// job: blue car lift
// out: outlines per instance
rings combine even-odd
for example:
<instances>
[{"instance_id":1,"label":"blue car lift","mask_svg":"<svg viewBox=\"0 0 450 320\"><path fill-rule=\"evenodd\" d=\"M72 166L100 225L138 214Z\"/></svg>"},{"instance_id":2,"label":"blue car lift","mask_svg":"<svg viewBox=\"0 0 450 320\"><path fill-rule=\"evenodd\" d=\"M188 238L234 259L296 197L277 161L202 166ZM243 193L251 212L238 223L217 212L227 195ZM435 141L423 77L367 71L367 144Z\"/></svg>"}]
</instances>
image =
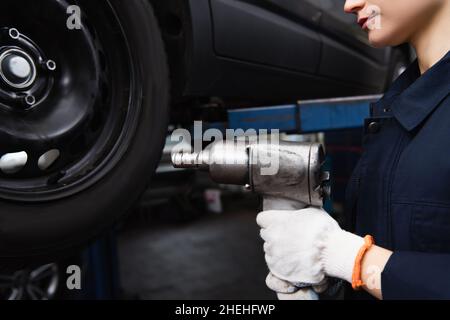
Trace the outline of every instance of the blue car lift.
<instances>
[{"instance_id":1,"label":"blue car lift","mask_svg":"<svg viewBox=\"0 0 450 320\"><path fill-rule=\"evenodd\" d=\"M362 127L365 118L369 117L371 104L382 97L379 95L366 96L300 101L297 104L232 110L228 111L228 122L226 126L229 129L241 129L245 130L252 129L258 130L265 129L269 130L273 129L277 129L281 132L296 133L311 133L354 128Z\"/></svg>"},{"instance_id":2,"label":"blue car lift","mask_svg":"<svg viewBox=\"0 0 450 320\"><path fill-rule=\"evenodd\" d=\"M314 133L362 127L365 119L369 116L371 103L379 99L380 95L362 96L355 97L300 101L296 104L266 107L262 107L243 109L233 109L228 111L228 123L208 123L204 129L213 128L222 130L229 129L241 129L245 131L250 129L261 130L271 130L276 129L280 132L293 133ZM113 231L109 236L89 247L85 253L85 259L90 267L91 281L92 286L89 291L89 297L96 299L116 299L119 289L119 277L117 267L116 239ZM324 207L331 210L330 203Z\"/></svg>"}]
</instances>

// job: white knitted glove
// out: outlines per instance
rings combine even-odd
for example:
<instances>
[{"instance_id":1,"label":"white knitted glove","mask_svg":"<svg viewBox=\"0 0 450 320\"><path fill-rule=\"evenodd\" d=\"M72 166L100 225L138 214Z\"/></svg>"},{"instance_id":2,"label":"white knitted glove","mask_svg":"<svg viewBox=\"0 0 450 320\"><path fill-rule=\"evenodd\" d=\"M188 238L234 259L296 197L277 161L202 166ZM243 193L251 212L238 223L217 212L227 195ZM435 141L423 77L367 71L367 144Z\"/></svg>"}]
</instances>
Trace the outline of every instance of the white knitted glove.
<instances>
[{"instance_id":1,"label":"white knitted glove","mask_svg":"<svg viewBox=\"0 0 450 320\"><path fill-rule=\"evenodd\" d=\"M321 284L311 287L303 288L299 288L288 282L280 279L275 276L270 272L266 279L266 284L272 291L276 292L279 300L318 300L318 294L324 292L328 287L328 281L324 280Z\"/></svg>"},{"instance_id":2,"label":"white knitted glove","mask_svg":"<svg viewBox=\"0 0 450 320\"><path fill-rule=\"evenodd\" d=\"M323 209L308 208L297 211L268 211L260 213L256 219L262 229L261 236L265 240L264 249L266 256L266 261L271 272L276 278L287 281L297 286L303 286L307 284L312 286L322 284L326 276L342 279L351 283L354 266L357 254L364 244L364 239L341 229L336 221L329 216Z\"/></svg>"}]
</instances>

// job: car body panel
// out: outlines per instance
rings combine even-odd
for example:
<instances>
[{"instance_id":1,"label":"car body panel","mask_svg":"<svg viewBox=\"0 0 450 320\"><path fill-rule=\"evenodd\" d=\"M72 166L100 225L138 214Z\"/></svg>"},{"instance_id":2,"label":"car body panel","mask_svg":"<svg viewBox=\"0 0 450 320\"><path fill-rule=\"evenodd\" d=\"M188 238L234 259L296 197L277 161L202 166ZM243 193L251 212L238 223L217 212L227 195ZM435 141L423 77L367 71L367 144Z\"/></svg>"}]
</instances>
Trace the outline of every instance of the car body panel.
<instances>
[{"instance_id":1,"label":"car body panel","mask_svg":"<svg viewBox=\"0 0 450 320\"><path fill-rule=\"evenodd\" d=\"M300 99L304 99L373 94L380 93L386 88L391 49L374 49L369 46L365 34L356 24L355 17L345 14L342 9L345 0L164 0L172 7L187 7L183 12L184 32L179 44L170 46L169 55L177 57L179 61L171 61L173 78L183 79L176 96L184 100L197 97L218 97L224 101L227 106L291 102ZM166 43L174 43L175 37L165 37ZM184 52L173 55L174 48ZM184 66L181 73L179 66Z\"/></svg>"},{"instance_id":2,"label":"car body panel","mask_svg":"<svg viewBox=\"0 0 450 320\"><path fill-rule=\"evenodd\" d=\"M214 28L214 42L216 53L221 56L276 67L314 74L316 74L320 61L321 44L320 35L316 30L294 22L288 18L280 17L275 13L244 1L214 0L211 4ZM230 16L234 20L230 24Z\"/></svg>"}]
</instances>

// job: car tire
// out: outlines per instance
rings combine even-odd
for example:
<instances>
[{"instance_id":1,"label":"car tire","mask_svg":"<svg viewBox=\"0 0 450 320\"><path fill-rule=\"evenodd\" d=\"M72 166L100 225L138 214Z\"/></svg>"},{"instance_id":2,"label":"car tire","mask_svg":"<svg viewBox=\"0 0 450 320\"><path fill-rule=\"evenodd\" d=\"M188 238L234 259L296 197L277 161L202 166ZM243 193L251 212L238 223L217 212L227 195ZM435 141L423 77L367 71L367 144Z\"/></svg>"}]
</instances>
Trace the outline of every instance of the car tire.
<instances>
[{"instance_id":1,"label":"car tire","mask_svg":"<svg viewBox=\"0 0 450 320\"><path fill-rule=\"evenodd\" d=\"M54 59L58 67L52 81L53 86L50 90L65 88L63 108L77 108L81 104L71 105L70 94L79 89L67 87L74 83L83 88L78 99L97 102L102 93L102 108L98 115L93 111L84 118L94 121L95 115L104 119L93 124L78 126L84 131L95 126L98 133L96 140L88 143L65 139L72 133L68 128L64 136L55 135L52 140L46 140L32 145L30 141L30 159L36 161L35 150L42 146L50 148L52 143L60 142L61 163L54 164L56 170L49 169L34 176L36 164L28 166L21 172L11 175L1 172L0 179L0 266L26 265L31 261L37 263L46 262L51 257L69 255L73 247L84 245L108 228L128 211L145 189L160 159L167 131L169 104L169 78L167 61L160 30L152 8L147 0L73 1L45 1L60 7L44 9L44 2L29 0L4 0L0 5L9 7L0 13L8 27L19 25L16 29L23 33L23 44L41 46L35 50L44 52ZM44 114L54 107L50 102L56 103L59 92L50 91L47 96L53 99L42 108L46 101L38 104L26 114L16 112L10 116L6 107L0 111L21 123L28 121L27 128L32 126L33 114ZM82 28L72 30L61 26L68 18L67 14L76 14L73 4L80 6ZM35 14L43 12L42 20L36 19L26 21L26 12L20 12L20 5ZM72 150L80 153L63 159L64 151L70 142L79 143ZM90 68L79 61L91 48L95 57L87 58L93 61ZM86 76L89 70L107 68L109 76L99 75ZM94 81L103 77L111 81L111 86L106 89ZM26 138L13 136L7 145L17 146ZM40 116L41 125L32 127L45 130L52 125ZM70 167L84 169L66 179ZM47 179L48 188L34 185L43 178ZM7 138L6 129L0 132L0 141ZM59 30L50 24L51 18L59 25ZM42 44L49 37L53 37L52 43ZM66 53L69 57L58 56L59 51ZM84 38L83 43L77 44L75 40ZM7 90L5 86L0 83L0 90ZM77 69L82 70L84 74L76 74ZM77 61L78 65L70 65L71 61ZM10 150L5 149L1 150L3 155ZM4 27L3 32L7 34L9 29ZM24 183L30 179L30 187ZM68 119L60 117L62 123Z\"/></svg>"}]
</instances>

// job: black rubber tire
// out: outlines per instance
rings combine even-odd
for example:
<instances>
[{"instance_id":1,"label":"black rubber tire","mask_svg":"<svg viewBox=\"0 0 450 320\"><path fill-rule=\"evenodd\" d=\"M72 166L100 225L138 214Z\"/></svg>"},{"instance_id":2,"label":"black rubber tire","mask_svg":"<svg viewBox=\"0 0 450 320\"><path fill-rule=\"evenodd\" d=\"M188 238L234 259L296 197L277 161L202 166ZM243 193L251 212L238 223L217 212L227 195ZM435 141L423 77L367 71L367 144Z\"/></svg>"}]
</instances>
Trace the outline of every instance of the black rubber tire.
<instances>
[{"instance_id":1,"label":"black rubber tire","mask_svg":"<svg viewBox=\"0 0 450 320\"><path fill-rule=\"evenodd\" d=\"M169 104L169 77L166 56L160 30L152 8L147 0L110 0L122 24L123 29L128 38L136 70L136 77L140 84L141 93L139 98L142 105L142 110L132 143L128 147L127 152L116 166L101 180L91 187L70 197L43 203L20 203L0 200L0 265L6 266L11 261L40 261L40 257L54 257L58 255L70 254L71 248L82 245L109 227L119 218L124 215L136 201L146 187L159 162L167 131Z\"/></svg>"}]
</instances>

